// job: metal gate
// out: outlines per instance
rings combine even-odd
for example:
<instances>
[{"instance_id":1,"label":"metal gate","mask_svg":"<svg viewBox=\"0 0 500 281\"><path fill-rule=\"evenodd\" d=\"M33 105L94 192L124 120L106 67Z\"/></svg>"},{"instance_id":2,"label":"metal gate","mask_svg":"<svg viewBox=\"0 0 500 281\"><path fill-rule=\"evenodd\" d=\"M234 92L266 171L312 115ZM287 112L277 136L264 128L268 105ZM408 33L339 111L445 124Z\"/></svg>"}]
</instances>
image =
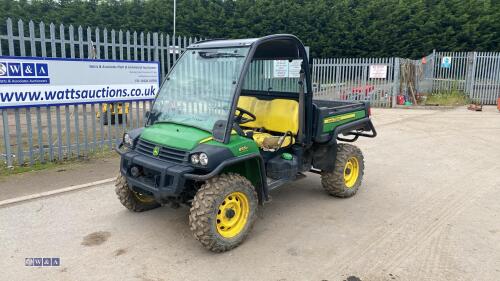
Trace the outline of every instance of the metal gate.
<instances>
[{"instance_id":1,"label":"metal gate","mask_svg":"<svg viewBox=\"0 0 500 281\"><path fill-rule=\"evenodd\" d=\"M467 85L467 90L472 100L477 101L483 104L496 104L498 98L500 98L500 52L474 52L472 55L472 66L470 72L470 81Z\"/></svg>"},{"instance_id":2,"label":"metal gate","mask_svg":"<svg viewBox=\"0 0 500 281\"><path fill-rule=\"evenodd\" d=\"M455 91L468 95L472 101L483 104L495 104L500 96L500 52L434 52L418 60L399 58L345 58L313 59L313 91L316 99L359 100L369 101L373 106L382 107L389 107L396 105L396 95L404 96L415 105L420 96L439 93L449 93ZM381 66L386 68L386 72L381 76L372 76L372 68Z\"/></svg>"}]
</instances>

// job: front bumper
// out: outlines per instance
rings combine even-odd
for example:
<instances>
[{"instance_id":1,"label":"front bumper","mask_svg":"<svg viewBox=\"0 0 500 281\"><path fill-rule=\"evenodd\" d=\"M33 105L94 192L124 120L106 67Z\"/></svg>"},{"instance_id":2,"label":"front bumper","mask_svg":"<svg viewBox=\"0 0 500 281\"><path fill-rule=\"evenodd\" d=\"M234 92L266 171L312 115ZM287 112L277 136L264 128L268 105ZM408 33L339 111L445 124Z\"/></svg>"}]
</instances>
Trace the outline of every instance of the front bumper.
<instances>
[{"instance_id":1,"label":"front bumper","mask_svg":"<svg viewBox=\"0 0 500 281\"><path fill-rule=\"evenodd\" d=\"M138 153L132 150L125 151L118 148L117 151L121 156L120 171L123 176L125 176L129 185L134 191L142 193L146 192L152 194L159 203L170 197L177 197L184 190L186 181L184 174L193 172L194 168L186 165L159 160L155 158ZM131 167L137 166L141 172L139 176L135 177L131 175Z\"/></svg>"}]
</instances>

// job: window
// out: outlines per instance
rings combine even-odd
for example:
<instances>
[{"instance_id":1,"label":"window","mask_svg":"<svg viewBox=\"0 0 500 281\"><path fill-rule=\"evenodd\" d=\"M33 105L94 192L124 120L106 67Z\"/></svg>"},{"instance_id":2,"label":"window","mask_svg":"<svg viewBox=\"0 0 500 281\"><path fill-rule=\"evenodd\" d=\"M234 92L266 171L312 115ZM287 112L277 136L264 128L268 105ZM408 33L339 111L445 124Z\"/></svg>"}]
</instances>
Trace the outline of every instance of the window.
<instances>
[{"instance_id":1,"label":"window","mask_svg":"<svg viewBox=\"0 0 500 281\"><path fill-rule=\"evenodd\" d=\"M244 82L243 89L245 90L262 91L266 92L270 91L277 92L284 92L299 93L299 82L302 59L299 60L256 60L252 61Z\"/></svg>"},{"instance_id":2,"label":"window","mask_svg":"<svg viewBox=\"0 0 500 281\"><path fill-rule=\"evenodd\" d=\"M183 124L211 131L216 121L221 120L228 120L235 88L244 62L248 52L248 47L243 48L229 48L194 50L188 50L177 63L162 87L153 108L153 113L157 122L170 122Z\"/></svg>"}]
</instances>

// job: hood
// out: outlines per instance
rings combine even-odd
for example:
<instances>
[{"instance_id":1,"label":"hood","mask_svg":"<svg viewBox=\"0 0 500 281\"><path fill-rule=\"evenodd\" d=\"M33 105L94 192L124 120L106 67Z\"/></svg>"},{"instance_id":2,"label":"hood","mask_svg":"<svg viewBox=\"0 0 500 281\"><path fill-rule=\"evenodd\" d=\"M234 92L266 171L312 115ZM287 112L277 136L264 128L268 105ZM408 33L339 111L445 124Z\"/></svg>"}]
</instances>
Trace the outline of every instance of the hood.
<instances>
[{"instance_id":1,"label":"hood","mask_svg":"<svg viewBox=\"0 0 500 281\"><path fill-rule=\"evenodd\" d=\"M199 144L199 142L212 136L211 133L192 127L170 123L162 123L158 124L155 124L145 128L142 133L140 138L160 145L185 150L191 150Z\"/></svg>"}]
</instances>

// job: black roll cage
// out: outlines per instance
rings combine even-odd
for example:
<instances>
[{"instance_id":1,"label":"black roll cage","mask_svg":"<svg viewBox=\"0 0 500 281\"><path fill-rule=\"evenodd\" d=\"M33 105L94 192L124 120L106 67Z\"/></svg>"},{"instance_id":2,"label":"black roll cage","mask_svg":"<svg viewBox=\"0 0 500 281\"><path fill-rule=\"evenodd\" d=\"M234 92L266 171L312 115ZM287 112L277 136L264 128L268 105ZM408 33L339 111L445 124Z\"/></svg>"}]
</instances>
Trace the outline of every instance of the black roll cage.
<instances>
[{"instance_id":1,"label":"black roll cage","mask_svg":"<svg viewBox=\"0 0 500 281\"><path fill-rule=\"evenodd\" d=\"M265 44L282 41L291 41L298 51L298 56L292 57L285 57L273 56L262 58L266 60L281 59L302 59L302 68L304 72L303 82L305 82L303 94L299 96L299 115L300 117L298 142L306 145L311 143L312 127L307 125L312 117L312 90L310 69L306 51L304 45L296 36L288 34L275 34L256 39L248 39L244 40L238 44L231 44L232 40L206 40L197 42L187 49L197 49L247 47L250 46L250 48L240 73L232 100L230 112L222 143L229 144L232 128L231 119L234 115L243 86L244 80L257 51Z\"/></svg>"}]
</instances>

